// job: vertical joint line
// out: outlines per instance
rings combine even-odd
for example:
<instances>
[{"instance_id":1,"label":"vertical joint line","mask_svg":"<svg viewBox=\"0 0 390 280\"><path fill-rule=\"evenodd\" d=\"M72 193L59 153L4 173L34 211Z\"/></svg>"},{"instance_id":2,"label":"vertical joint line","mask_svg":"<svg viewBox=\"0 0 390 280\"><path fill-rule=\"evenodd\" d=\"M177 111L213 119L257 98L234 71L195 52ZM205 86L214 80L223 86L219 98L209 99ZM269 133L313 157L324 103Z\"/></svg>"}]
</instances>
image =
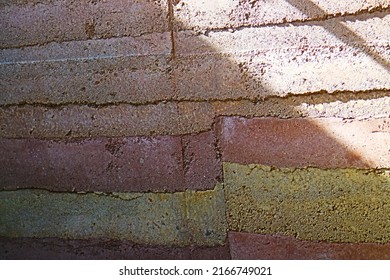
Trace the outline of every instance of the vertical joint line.
<instances>
[{"instance_id":1,"label":"vertical joint line","mask_svg":"<svg viewBox=\"0 0 390 280\"><path fill-rule=\"evenodd\" d=\"M181 149L182 163L183 175L184 179L185 179L188 168L187 164L187 160L186 153L187 145L184 141L183 137L185 136L181 135L180 138Z\"/></svg>"},{"instance_id":2,"label":"vertical joint line","mask_svg":"<svg viewBox=\"0 0 390 280\"><path fill-rule=\"evenodd\" d=\"M218 182L222 184L222 185L224 189L224 178L223 161L223 157L222 153L223 153L220 143L220 138L222 134L220 130L218 128L222 129L222 124L221 124L223 116L217 116L215 115L213 120L212 127L212 131L214 139L214 145L215 155L218 162L220 168L219 173L220 171L220 177L218 181Z\"/></svg>"},{"instance_id":3,"label":"vertical joint line","mask_svg":"<svg viewBox=\"0 0 390 280\"><path fill-rule=\"evenodd\" d=\"M168 26L170 31L171 43L171 55L172 59L175 59L176 55L175 49L174 30L174 19L173 4L172 0L168 0Z\"/></svg>"}]
</instances>

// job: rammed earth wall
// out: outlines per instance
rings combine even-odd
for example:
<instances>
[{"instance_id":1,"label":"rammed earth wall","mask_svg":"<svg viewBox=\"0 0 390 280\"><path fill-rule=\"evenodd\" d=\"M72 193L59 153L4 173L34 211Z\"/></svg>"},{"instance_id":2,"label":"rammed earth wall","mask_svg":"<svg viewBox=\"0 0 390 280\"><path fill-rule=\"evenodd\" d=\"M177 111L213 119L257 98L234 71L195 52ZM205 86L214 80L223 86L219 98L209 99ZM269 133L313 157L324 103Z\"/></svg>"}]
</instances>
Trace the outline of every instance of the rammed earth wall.
<instances>
[{"instance_id":1,"label":"rammed earth wall","mask_svg":"<svg viewBox=\"0 0 390 280\"><path fill-rule=\"evenodd\" d=\"M96 0L3 0L0 4L0 259L365 259L390 259L390 27L390 0L299 0L254 1L244 0L191 1L183 0Z\"/></svg>"}]
</instances>

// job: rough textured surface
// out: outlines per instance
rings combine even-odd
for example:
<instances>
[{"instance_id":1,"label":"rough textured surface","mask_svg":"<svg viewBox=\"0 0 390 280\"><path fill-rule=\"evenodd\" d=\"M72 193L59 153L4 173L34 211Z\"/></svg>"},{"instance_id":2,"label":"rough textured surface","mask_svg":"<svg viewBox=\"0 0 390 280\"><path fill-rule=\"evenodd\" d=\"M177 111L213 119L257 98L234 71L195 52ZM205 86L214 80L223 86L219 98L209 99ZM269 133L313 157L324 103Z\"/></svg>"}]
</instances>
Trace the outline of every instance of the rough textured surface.
<instances>
[{"instance_id":1,"label":"rough textured surface","mask_svg":"<svg viewBox=\"0 0 390 280\"><path fill-rule=\"evenodd\" d=\"M181 191L188 189L212 189L221 178L222 168L214 150L215 140L211 132L190 136L173 136L112 138L79 139L55 141L32 139L0 139L0 188L10 189L21 188L43 188L58 191Z\"/></svg>"},{"instance_id":2,"label":"rough textured surface","mask_svg":"<svg viewBox=\"0 0 390 280\"><path fill-rule=\"evenodd\" d=\"M20 49L7 49L0 51L0 60L4 63L0 64L1 90L0 104L4 105L17 104L67 104L71 103L82 104L110 104L123 102L135 104L140 104L172 99L174 95L170 74L170 68L169 55L171 50L169 33L153 34L135 38L116 38L105 40L84 41L78 42L54 43L46 45Z\"/></svg>"},{"instance_id":3,"label":"rough textured surface","mask_svg":"<svg viewBox=\"0 0 390 280\"><path fill-rule=\"evenodd\" d=\"M346 120L334 118L319 119L290 119L286 120L271 118L258 118L248 119L237 117L221 118L218 125L221 136L220 143L223 155L223 161L242 163L255 163L280 167L301 167L314 166L324 168L349 167L365 168L369 167L378 168L390 168L390 140L389 136L390 128L390 118L363 120Z\"/></svg>"},{"instance_id":4,"label":"rough textured surface","mask_svg":"<svg viewBox=\"0 0 390 280\"><path fill-rule=\"evenodd\" d=\"M389 89L389 65L388 39L390 35L387 26L390 18L386 12L369 15L364 15L358 21L356 17L343 20L342 24L338 20L332 19L313 25L304 24L241 29L234 32L218 31L205 34L189 31L178 32L176 36L175 49L178 59L191 69L191 78L186 76L186 68L178 67L179 82L187 81L193 86L192 80L202 81L203 73L219 78L213 83L218 85L213 93L210 83L198 83L200 96L207 98L223 98L227 95L234 99L237 95L250 99L259 98L272 95L284 96L288 94L299 94L322 91L330 92L345 91L357 91L381 89ZM235 87L231 87L238 81Z\"/></svg>"},{"instance_id":5,"label":"rough textured surface","mask_svg":"<svg viewBox=\"0 0 390 280\"><path fill-rule=\"evenodd\" d=\"M0 136L8 138L60 138L105 137L170 135L176 135L194 133L210 130L213 120L213 113L210 103L168 103L141 106L121 105L99 107L81 106L74 105L57 107L32 106L28 105L21 107L13 106L0 109Z\"/></svg>"},{"instance_id":6,"label":"rough textured surface","mask_svg":"<svg viewBox=\"0 0 390 280\"><path fill-rule=\"evenodd\" d=\"M335 19L329 19L314 25L294 25L245 28L231 32L225 30L203 34L189 31L146 34L139 37L114 38L107 40L55 43L18 49L5 49L0 52L2 88L1 104L39 103L54 104L81 103L104 104L116 102L125 102L133 104L141 104L172 100L202 101L209 100L227 100L245 98L253 100L270 96L285 96L289 94L302 94L322 91L331 93L341 91L369 91L381 89L390 89L389 62L389 47L390 33L388 28L390 17L385 11L344 19L342 23Z\"/></svg>"},{"instance_id":7,"label":"rough textured surface","mask_svg":"<svg viewBox=\"0 0 390 280\"><path fill-rule=\"evenodd\" d=\"M180 192L172 194L158 193L89 193L85 194L69 193L55 193L39 190L0 191L0 225L0 236L7 237L34 237L38 238L55 237L69 239L109 238L120 240L128 240L138 244L174 246L215 246L224 244L226 236L226 226L223 189L218 185L215 190L200 192Z\"/></svg>"},{"instance_id":8,"label":"rough textured surface","mask_svg":"<svg viewBox=\"0 0 390 280\"><path fill-rule=\"evenodd\" d=\"M299 22L313 20L324 19L328 17L336 17L341 15L356 14L380 8L384 9L389 7L390 3L388 0L349 0L335 3L335 1L329 0L278 0L270 1L236 0L225 0L203 1L179 0L174 9L178 24L178 28L183 29L192 29L198 31L229 28L234 28L248 26L258 26L291 22Z\"/></svg>"},{"instance_id":9,"label":"rough textured surface","mask_svg":"<svg viewBox=\"0 0 390 280\"><path fill-rule=\"evenodd\" d=\"M148 246L138 245L125 240L96 239L82 240L72 240L53 238L0 238L0 259L7 260L57 260L61 259L70 260L82 260L87 259L98 260L102 260L106 259L111 260L119 259L128 260L159 260L168 259L166 260L179 259L187 260L196 259L230 259L229 249L228 245L211 247L202 247L196 246L186 247Z\"/></svg>"},{"instance_id":10,"label":"rough textured surface","mask_svg":"<svg viewBox=\"0 0 390 280\"><path fill-rule=\"evenodd\" d=\"M271 0L226 0L204 1L174 0L0 0L0 177L0 195L7 203L0 203L0 236L17 236L12 247L8 237L2 244L18 258L23 258L22 248L50 258L105 258L130 258L140 253L145 258L167 258L176 254L178 258L203 258L212 251L225 258L226 208L231 229L274 234L279 233L315 241L389 243L388 203L390 146L390 28L390 0ZM300 245L294 245L285 258L300 258L305 252ZM245 164L258 163L268 166L240 166L228 163L222 173L222 160ZM382 247L363 246L358 248L370 255L373 247L384 253ZM227 201L223 197L219 184L226 185ZM147 193L184 191L188 189L201 192ZM106 192L83 194L70 191ZM352 249L344 257L356 256ZM323 169L296 169L313 166ZM64 254L59 256L59 248L64 248ZM276 255L280 247L272 247ZM218 185L216 190L203 192ZM279 170L273 166L291 168ZM65 238L79 239L65 242Z\"/></svg>"},{"instance_id":11,"label":"rough textured surface","mask_svg":"<svg viewBox=\"0 0 390 280\"><path fill-rule=\"evenodd\" d=\"M217 141L213 132L206 132L194 136L194 135L183 136L182 140L184 164L183 167L184 168L185 186L192 189L210 189L222 180L222 164L217 149Z\"/></svg>"},{"instance_id":12,"label":"rough textured surface","mask_svg":"<svg viewBox=\"0 0 390 280\"><path fill-rule=\"evenodd\" d=\"M363 119L385 117L390 116L390 97L384 97L382 98L366 100L351 100L345 103L338 101L320 104L313 104L303 103L299 106L299 110L305 115L312 117L336 117L348 119L354 119L352 118Z\"/></svg>"},{"instance_id":13,"label":"rough textured surface","mask_svg":"<svg viewBox=\"0 0 390 280\"><path fill-rule=\"evenodd\" d=\"M247 166L229 163L224 163L225 192L229 230L267 234L280 233L306 240L317 240L333 242L365 242L386 243L390 241L388 233L390 226L388 217L390 213L390 171L345 169L323 170L313 168L301 169L273 169L267 166L251 165Z\"/></svg>"},{"instance_id":14,"label":"rough textured surface","mask_svg":"<svg viewBox=\"0 0 390 280\"><path fill-rule=\"evenodd\" d=\"M300 103L305 98L291 99L270 99L263 102L240 101L218 102L209 103L203 102L192 103L188 102L172 103L161 103L154 105L133 106L124 104L112 106L95 107L74 105L58 107L39 107L27 105L22 107L14 106L0 108L0 133L1 137L15 138L22 137L29 138L33 137L42 138L58 138L63 137L68 138L106 136L108 137L123 136L177 135L210 130L212 126L214 116L225 115L240 115L248 117L261 116L280 116L284 118L307 116L315 118L322 117L356 118L360 119L371 118L381 118L389 116L389 98L385 96L367 100L363 99L344 101L342 96L337 96L338 101L326 102L326 98L332 100L332 97L312 98L321 100L313 102L309 101ZM310 118L307 122L311 122Z\"/></svg>"},{"instance_id":15,"label":"rough textured surface","mask_svg":"<svg viewBox=\"0 0 390 280\"><path fill-rule=\"evenodd\" d=\"M233 232L229 232L229 241L232 259L260 259L264 260L268 259L275 260L329 260L386 260L390 259L390 244L361 243L335 243L317 242L303 241L290 237L279 235L264 235L247 233Z\"/></svg>"},{"instance_id":16,"label":"rough textured surface","mask_svg":"<svg viewBox=\"0 0 390 280\"><path fill-rule=\"evenodd\" d=\"M383 11L370 14L366 14L319 21L314 24L289 24L274 26L243 28L236 30L223 30L211 31L205 34L191 31L185 31L177 32L175 48L177 55L192 54L216 53L220 52L225 53L229 52L246 53L250 51L256 50L260 53L268 51L275 54L279 53L287 55L288 51L300 50L300 56L295 57L296 62L303 64L306 60L314 62L324 58L321 56L318 57L314 54L324 54L329 51L330 58L335 59L340 52L349 47L354 47L356 54L365 52L369 53L374 50L365 49L361 48L365 46L378 47L387 46L390 31L386 28L390 19L388 11ZM360 58L360 56L355 55L356 60ZM290 58L294 58L294 51ZM269 57L268 59L277 58L275 57ZM353 56L354 51L349 55Z\"/></svg>"},{"instance_id":17,"label":"rough textured surface","mask_svg":"<svg viewBox=\"0 0 390 280\"><path fill-rule=\"evenodd\" d=\"M121 138L63 141L45 141L32 139L28 140L23 139L19 140L7 139L0 140L0 171L2 175L0 182L2 188L44 188L59 191L168 191L184 190L185 186L184 177L182 151L180 137L163 137L147 138L137 137L133 138Z\"/></svg>"},{"instance_id":18,"label":"rough textured surface","mask_svg":"<svg viewBox=\"0 0 390 280\"><path fill-rule=\"evenodd\" d=\"M390 91L373 91L375 92L352 93L344 92L330 95L321 93L302 96L290 96L283 98L272 97L265 100L252 101L250 100L226 101L216 101L212 103L216 116L241 116L249 118L258 117L267 117L288 118L307 117L311 118L330 117L349 119L358 119L381 118L390 116Z\"/></svg>"},{"instance_id":19,"label":"rough textured surface","mask_svg":"<svg viewBox=\"0 0 390 280\"><path fill-rule=\"evenodd\" d=\"M78 1L71 0L61 1L56 0L54 1L8 1L0 3L0 7L2 11L0 14L0 21L2 28L0 32L0 47L4 48L25 46L57 41L83 40L101 38L106 38L124 36L139 36L144 33L163 32L168 30L168 22L166 18L168 9L167 1L163 0L156 1L152 0L143 1L125 0L91 1L86 0Z\"/></svg>"}]
</instances>

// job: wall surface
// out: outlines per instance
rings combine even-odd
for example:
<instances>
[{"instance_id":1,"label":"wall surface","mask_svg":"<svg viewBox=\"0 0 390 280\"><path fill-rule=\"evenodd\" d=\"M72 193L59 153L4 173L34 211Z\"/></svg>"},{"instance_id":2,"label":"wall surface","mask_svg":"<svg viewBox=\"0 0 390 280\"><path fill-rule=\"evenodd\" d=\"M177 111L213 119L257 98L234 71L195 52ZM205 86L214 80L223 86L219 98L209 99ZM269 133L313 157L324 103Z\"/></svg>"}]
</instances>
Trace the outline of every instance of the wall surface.
<instances>
[{"instance_id":1,"label":"wall surface","mask_svg":"<svg viewBox=\"0 0 390 280\"><path fill-rule=\"evenodd\" d=\"M188 0L0 0L0 259L390 259L390 64L390 0L218 0L212 1Z\"/></svg>"}]
</instances>

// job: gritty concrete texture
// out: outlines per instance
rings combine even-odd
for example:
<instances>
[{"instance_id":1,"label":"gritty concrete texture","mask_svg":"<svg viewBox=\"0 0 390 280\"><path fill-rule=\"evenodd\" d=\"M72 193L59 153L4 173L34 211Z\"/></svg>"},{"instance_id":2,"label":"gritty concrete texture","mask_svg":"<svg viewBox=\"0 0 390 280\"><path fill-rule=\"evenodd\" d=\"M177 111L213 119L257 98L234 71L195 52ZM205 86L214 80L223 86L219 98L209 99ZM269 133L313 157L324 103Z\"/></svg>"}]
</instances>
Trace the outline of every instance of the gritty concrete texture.
<instances>
[{"instance_id":1,"label":"gritty concrete texture","mask_svg":"<svg viewBox=\"0 0 390 280\"><path fill-rule=\"evenodd\" d=\"M386 117L390 117L390 97L382 97L382 98L363 100L360 99L356 100L351 100L344 103L340 101L316 104L305 103L305 102L298 106L297 105L297 110L301 112L305 115L309 117L336 117L348 119L354 119L352 118L362 119Z\"/></svg>"},{"instance_id":2,"label":"gritty concrete texture","mask_svg":"<svg viewBox=\"0 0 390 280\"><path fill-rule=\"evenodd\" d=\"M193 103L185 102L177 103L167 102L154 105L134 106L124 104L110 106L96 107L73 105L56 107L34 106L27 105L22 107L14 106L0 108L0 136L7 138L69 138L92 137L150 136L157 135L177 135L195 133L211 130L214 116L211 105L207 103Z\"/></svg>"},{"instance_id":3,"label":"gritty concrete texture","mask_svg":"<svg viewBox=\"0 0 390 280\"><path fill-rule=\"evenodd\" d=\"M144 1L113 0L103 1L89 1L85 0L79 1L67 0L65 1L16 1L8 2L6 7L3 2L0 5L0 21L2 28L0 32L0 47L5 48L44 44L53 41L59 42L64 41L131 36L139 36L146 33L163 32L168 30L168 23L167 16L168 10L167 1L163 0L157 1L150 0Z\"/></svg>"},{"instance_id":4,"label":"gritty concrete texture","mask_svg":"<svg viewBox=\"0 0 390 280\"><path fill-rule=\"evenodd\" d=\"M69 260L81 260L85 259L98 260L103 260L107 259L112 260L118 259L129 260L171 260L176 259L183 260L200 259L204 260L213 259L219 260L224 259L230 259L229 248L227 244L222 246L206 247L195 246L185 247L151 246L144 246L135 244L125 240L98 239L78 240L72 240L53 238L0 238L0 259L7 260L58 260L62 259Z\"/></svg>"},{"instance_id":5,"label":"gritty concrete texture","mask_svg":"<svg viewBox=\"0 0 390 280\"><path fill-rule=\"evenodd\" d=\"M1 89L2 94L0 100L0 105L21 104L67 104L71 103L82 104L108 104L126 102L124 103L140 104L173 99L174 93L169 72L171 67L169 61L169 34L165 33L158 35L146 35L141 38L118 38L81 42L55 43L43 46L0 51L1 60L5 63L0 65ZM154 47L155 43L160 47Z\"/></svg>"},{"instance_id":6,"label":"gritty concrete texture","mask_svg":"<svg viewBox=\"0 0 390 280\"><path fill-rule=\"evenodd\" d=\"M169 31L162 33L157 33L147 34L136 37L122 37L106 39L99 39L82 41L54 42L42 45L20 48L2 49L0 54L1 61L5 64L33 64L56 61L60 62L75 61L83 61L126 57L162 55L170 54L171 50L171 44Z\"/></svg>"},{"instance_id":7,"label":"gritty concrete texture","mask_svg":"<svg viewBox=\"0 0 390 280\"><path fill-rule=\"evenodd\" d=\"M320 118L324 117L329 118L334 117L338 118L351 119L355 118L358 119L381 118L390 117L390 91L376 91L372 92L356 93L345 92L334 94L326 94L320 93L309 95L294 95L283 98L275 97L271 97L264 100L253 101L249 100L221 101L215 101L211 103L216 116L240 116L248 118L261 117L294 118L303 117L316 118Z\"/></svg>"},{"instance_id":8,"label":"gritty concrete texture","mask_svg":"<svg viewBox=\"0 0 390 280\"><path fill-rule=\"evenodd\" d=\"M356 1L352 0L337 2L329 0L326 1L322 0L283 0L269 1L235 0L196 1L186 0L176 1L174 10L178 29L192 29L201 32L206 30L236 28L250 26L257 26L295 22L299 22L311 20L317 21L329 17L334 17L351 14L357 14L372 10L381 9L385 9L389 7L390 1L386 0L360 0Z\"/></svg>"},{"instance_id":9,"label":"gritty concrete texture","mask_svg":"<svg viewBox=\"0 0 390 280\"><path fill-rule=\"evenodd\" d=\"M182 191L186 189L194 189L198 190L213 189L222 176L222 166L217 156L214 136L210 131L199 135L143 137L105 138L63 140L15 139L0 139L0 188L6 189L27 188L43 188L55 191L156 191Z\"/></svg>"},{"instance_id":10,"label":"gritty concrete texture","mask_svg":"<svg viewBox=\"0 0 390 280\"><path fill-rule=\"evenodd\" d=\"M179 55L174 66L174 77L176 94L174 98L179 100L198 101L221 101L221 106L233 102L249 101L262 103L263 99L269 99L275 96L281 97L294 96L304 102L308 99L306 95L324 94L323 99L332 98L326 93L351 95L351 91L356 94L363 92L369 94L376 92L376 88L382 88L388 91L387 78L377 78L368 77L365 69L370 63L385 77L387 72L380 67L375 66L371 59L366 54L362 55L363 60L359 62L352 54L353 48L343 49L329 48L309 50L304 49L292 50L273 50L260 53L256 50L245 53L224 53L199 40L200 44L206 44L204 53L199 54ZM330 75L329 67L345 67L354 59L354 74L342 70L340 75ZM239 112L248 113L247 108L242 108ZM360 77L354 80L351 76L361 75ZM268 108L269 111L277 111L277 108ZM312 57L316 57L317 61L309 61ZM331 58L326 55L336 52ZM242 37L241 41L246 41L246 37ZM305 54L305 52L313 52L313 54ZM357 80L365 85L357 84ZM283 109L281 115L286 114ZM275 102L285 102L280 100Z\"/></svg>"},{"instance_id":11,"label":"gritty concrete texture","mask_svg":"<svg viewBox=\"0 0 390 280\"><path fill-rule=\"evenodd\" d=\"M390 109L390 0L253 0L190 1L186 0L0 0L0 192L0 249L4 249L6 258L23 258L29 251L37 258L137 258L201 258L219 256L226 258L226 230L264 234L270 238L284 234L286 239L267 239L275 257L284 245L292 249L281 256L285 258L312 256L320 259L323 246L316 247L319 241L331 242L326 258L355 258L357 250L379 258L388 256L385 246L374 247L372 243L390 243L389 231ZM336 242L371 243L356 246L342 254ZM242 242L243 235L231 233L231 242ZM259 253L255 245L250 253L254 256ZM241 249L234 245L235 257ZM379 255L371 255L375 247Z\"/></svg>"},{"instance_id":12,"label":"gritty concrete texture","mask_svg":"<svg viewBox=\"0 0 390 280\"><path fill-rule=\"evenodd\" d=\"M189 31L177 32L175 48L179 60L186 59L190 61L191 68L190 73L195 81L202 81L202 73L208 73L219 78L214 80L221 81L214 96L210 96L212 83L199 82L198 90L201 96L222 100L225 96L226 92L230 92L231 98L236 98L239 91L242 98L252 99L269 96L285 96L289 94L302 94L323 91L327 92L352 91L368 91L380 89L389 89L389 72L390 68L388 46L390 35L388 28L390 16L379 16L368 19L346 21L345 25L332 20L328 20L317 25L308 25L276 26L244 29L233 32L211 32L206 35L196 33ZM222 53L225 57L223 61L231 66L220 67L212 60L218 60ZM185 68L179 68L178 77L191 83L191 79L186 77ZM217 76L219 69L224 69L227 78L222 79ZM208 65L204 63L197 65L197 61L209 61ZM229 87L235 83L238 87Z\"/></svg>"},{"instance_id":13,"label":"gritty concrete texture","mask_svg":"<svg viewBox=\"0 0 390 280\"><path fill-rule=\"evenodd\" d=\"M210 189L222 180L222 164L218 152L217 141L213 132L200 133L202 134L182 136L182 143L184 163L183 168L184 166L185 187L192 189Z\"/></svg>"},{"instance_id":14,"label":"gritty concrete texture","mask_svg":"<svg viewBox=\"0 0 390 280\"><path fill-rule=\"evenodd\" d=\"M23 188L43 188L58 191L175 191L184 190L186 186L184 176L181 141L179 137L163 137L104 138L67 141L46 141L35 139L0 139L0 146L0 187L8 189Z\"/></svg>"},{"instance_id":15,"label":"gritty concrete texture","mask_svg":"<svg viewBox=\"0 0 390 280\"><path fill-rule=\"evenodd\" d=\"M89 193L85 194L69 193L54 193L38 190L0 191L0 225L0 236L7 237L31 237L40 238L53 237L71 239L109 238L119 240L127 240L138 244L151 245L180 246L215 246L224 244L226 236L226 223L224 205L224 197L222 188L218 185L215 190L200 192L181 192L172 194L162 193Z\"/></svg>"},{"instance_id":16,"label":"gritty concrete texture","mask_svg":"<svg viewBox=\"0 0 390 280\"><path fill-rule=\"evenodd\" d=\"M390 226L388 217L390 213L390 176L389 171L346 169L340 169L322 170L313 168L301 169L278 169L267 166L224 163L225 192L228 224L230 230L234 231L267 234L283 234L303 240L338 242L361 242L388 243L390 239L388 233Z\"/></svg>"},{"instance_id":17,"label":"gritty concrete texture","mask_svg":"<svg viewBox=\"0 0 390 280\"><path fill-rule=\"evenodd\" d=\"M245 75L237 62L231 56L220 54L213 55L205 54L193 56L180 56L175 64L174 71L174 79L176 83L176 98L180 100L192 100L196 101L207 100L219 100L240 99L244 97L257 98L263 96L266 91L260 86L255 87L256 91L248 88L248 83L252 82L251 78Z\"/></svg>"},{"instance_id":18,"label":"gritty concrete texture","mask_svg":"<svg viewBox=\"0 0 390 280\"><path fill-rule=\"evenodd\" d=\"M242 163L255 163L280 167L301 167L314 166L324 168L351 167L364 168L370 167L377 168L390 168L390 152L388 148L390 144L389 134L390 130L390 119L386 118L362 120L345 120L336 118L294 119L258 118L249 119L238 117L226 117L219 120L217 129L220 134L220 144L222 152L223 161Z\"/></svg>"},{"instance_id":19,"label":"gritty concrete texture","mask_svg":"<svg viewBox=\"0 0 390 280\"><path fill-rule=\"evenodd\" d=\"M264 235L247 233L233 232L229 232L229 241L232 259L277 260L367 260L386 260L390 259L390 244L361 243L334 243L302 241L291 237L279 235Z\"/></svg>"},{"instance_id":20,"label":"gritty concrete texture","mask_svg":"<svg viewBox=\"0 0 390 280\"><path fill-rule=\"evenodd\" d=\"M276 25L261 27L244 28L236 30L223 30L211 31L205 34L188 30L175 33L175 50L177 55L198 55L211 52L216 53L220 52L227 53L243 53L251 51L255 51L262 52L274 50L285 50L292 51L298 49L302 56L295 57L295 60L304 62L307 58L313 61L319 60L321 57L311 56L315 50L319 55L328 52L327 56L337 56L337 48L355 47L354 51L358 53L370 52L369 47L375 47L388 46L390 32L387 27L390 20L390 14L386 11L369 14L366 13L358 16L344 17L337 19L329 19L317 22L314 24L306 24L300 23L296 24ZM364 51L361 47L367 47ZM356 60L360 56L355 56ZM274 59L273 56L268 59Z\"/></svg>"},{"instance_id":21,"label":"gritty concrete texture","mask_svg":"<svg viewBox=\"0 0 390 280\"><path fill-rule=\"evenodd\" d=\"M80 104L102 104L124 102L134 104L143 104L160 102L164 100L183 100L192 101L246 99L254 100L270 96L285 96L291 94L303 94L319 92L359 91L386 90L390 89L389 62L390 57L389 50L390 33L388 28L390 17L386 12L377 12L344 19L342 23L335 19L324 20L314 25L300 24L246 28L231 32L225 30L203 34L192 31L177 32L173 35L168 32L146 34L136 37L114 38L106 40L92 40L49 44L20 49L6 49L1 51L1 88L4 93L0 99L1 104L23 104L27 103L62 104L75 103ZM171 51L175 59L171 60Z\"/></svg>"}]
</instances>

